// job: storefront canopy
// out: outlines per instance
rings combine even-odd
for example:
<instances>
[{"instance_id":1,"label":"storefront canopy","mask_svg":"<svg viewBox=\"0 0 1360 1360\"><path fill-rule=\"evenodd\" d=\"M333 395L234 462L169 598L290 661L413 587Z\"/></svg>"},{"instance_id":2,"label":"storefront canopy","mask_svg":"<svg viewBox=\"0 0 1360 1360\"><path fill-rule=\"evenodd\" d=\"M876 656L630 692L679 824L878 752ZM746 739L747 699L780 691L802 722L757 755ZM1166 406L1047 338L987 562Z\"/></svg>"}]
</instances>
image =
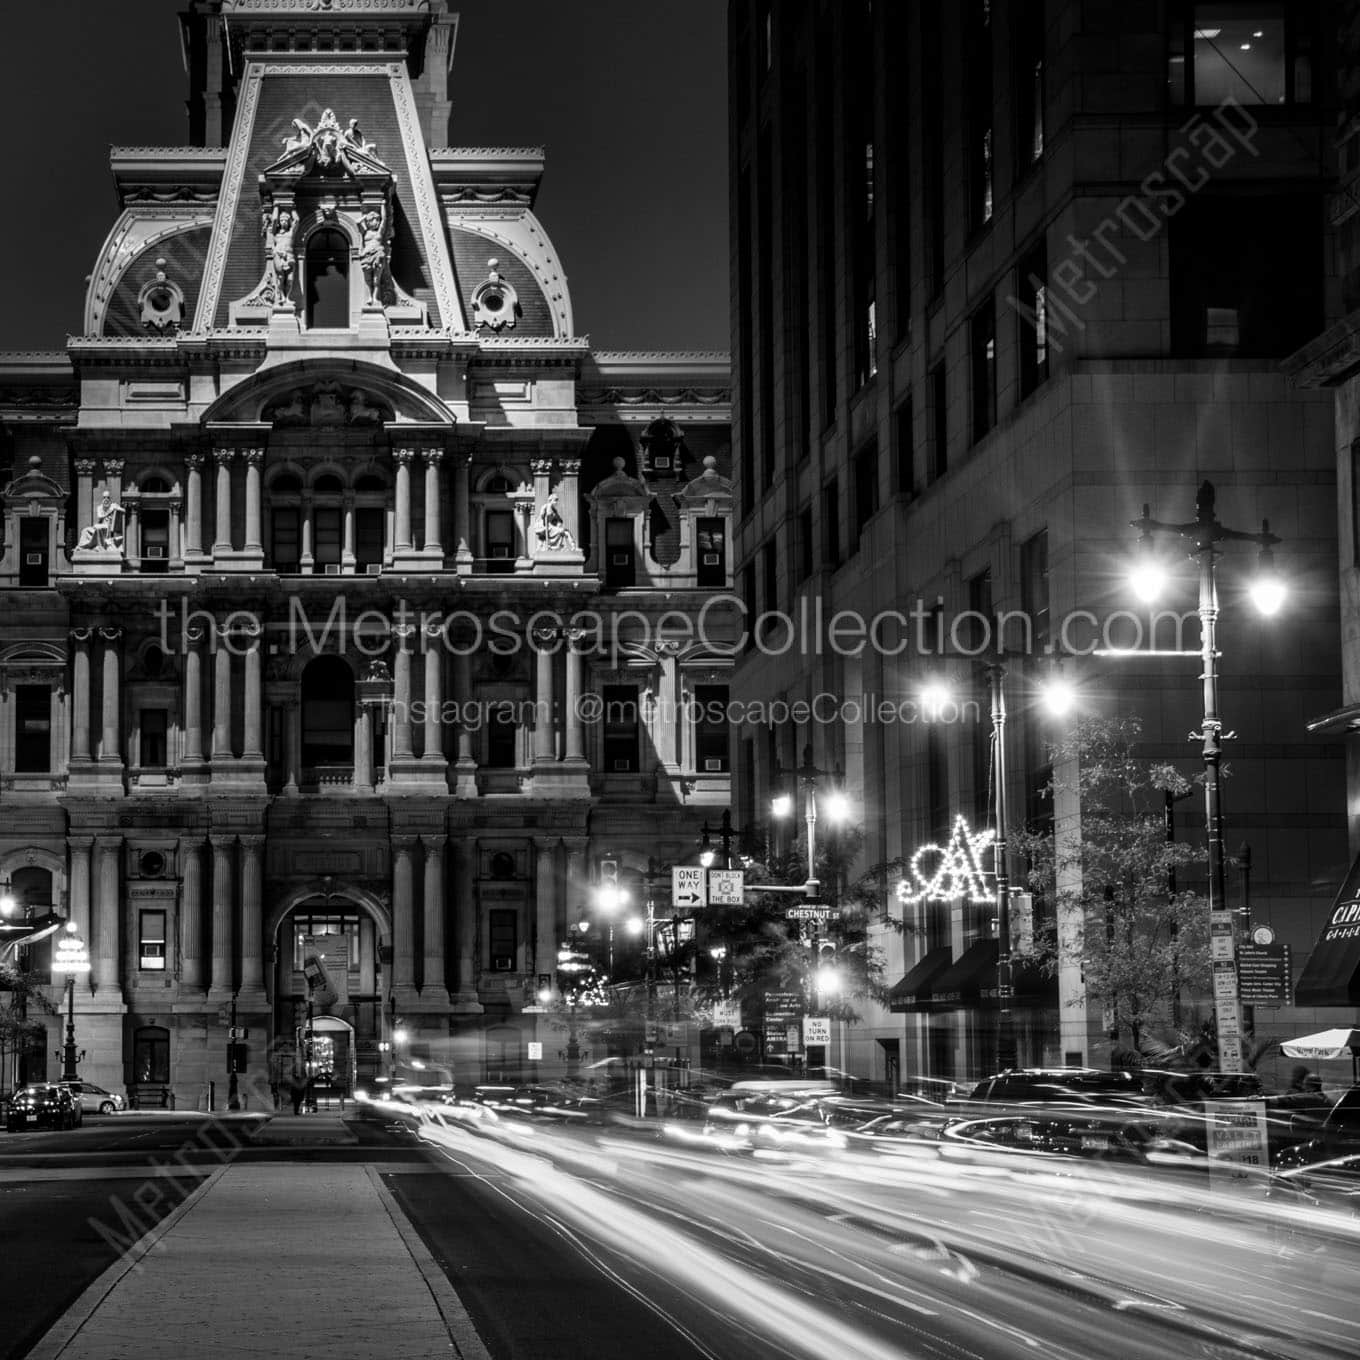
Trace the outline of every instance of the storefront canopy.
<instances>
[{"instance_id":1,"label":"storefront canopy","mask_svg":"<svg viewBox=\"0 0 1360 1360\"><path fill-rule=\"evenodd\" d=\"M936 979L952 966L952 949L946 945L927 952L889 992L890 1010L895 1013L910 1012L925 1009L930 1003L932 986Z\"/></svg>"},{"instance_id":2,"label":"storefront canopy","mask_svg":"<svg viewBox=\"0 0 1360 1360\"><path fill-rule=\"evenodd\" d=\"M1357 856L1333 904L1295 990L1296 1004L1300 1006L1360 1006L1360 856Z\"/></svg>"},{"instance_id":3,"label":"storefront canopy","mask_svg":"<svg viewBox=\"0 0 1360 1360\"><path fill-rule=\"evenodd\" d=\"M934 1005L945 1007L975 1006L985 998L995 1000L998 980L998 945L996 939L982 939L968 946L956 962L935 980L931 987L931 1000Z\"/></svg>"}]
</instances>

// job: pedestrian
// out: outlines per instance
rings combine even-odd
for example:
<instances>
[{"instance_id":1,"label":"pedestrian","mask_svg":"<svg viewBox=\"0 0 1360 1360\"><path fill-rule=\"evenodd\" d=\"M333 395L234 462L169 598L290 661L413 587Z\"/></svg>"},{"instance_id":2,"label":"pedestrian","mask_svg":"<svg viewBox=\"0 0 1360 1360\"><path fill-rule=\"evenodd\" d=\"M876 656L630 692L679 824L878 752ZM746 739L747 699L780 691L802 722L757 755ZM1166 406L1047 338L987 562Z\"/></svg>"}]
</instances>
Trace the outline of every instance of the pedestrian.
<instances>
[{"instance_id":1,"label":"pedestrian","mask_svg":"<svg viewBox=\"0 0 1360 1360\"><path fill-rule=\"evenodd\" d=\"M1308 1081L1311 1074L1307 1066L1300 1064L1292 1068L1290 1084L1287 1089L1290 1092L1301 1092L1309 1089Z\"/></svg>"},{"instance_id":2,"label":"pedestrian","mask_svg":"<svg viewBox=\"0 0 1360 1360\"><path fill-rule=\"evenodd\" d=\"M294 1072L290 1084L289 1092L294 1116L301 1116L303 1103L307 1095L307 1083L302 1074Z\"/></svg>"}]
</instances>

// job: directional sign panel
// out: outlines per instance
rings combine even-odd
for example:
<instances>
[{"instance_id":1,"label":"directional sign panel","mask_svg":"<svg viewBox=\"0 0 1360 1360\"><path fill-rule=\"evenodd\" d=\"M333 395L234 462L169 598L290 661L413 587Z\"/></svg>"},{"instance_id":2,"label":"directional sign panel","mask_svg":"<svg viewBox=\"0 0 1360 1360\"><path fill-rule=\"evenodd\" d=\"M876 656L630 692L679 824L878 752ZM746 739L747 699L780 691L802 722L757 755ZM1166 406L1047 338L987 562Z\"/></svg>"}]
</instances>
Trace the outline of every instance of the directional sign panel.
<instances>
[{"instance_id":1,"label":"directional sign panel","mask_svg":"<svg viewBox=\"0 0 1360 1360\"><path fill-rule=\"evenodd\" d=\"M677 866L672 867L672 901L675 906L694 908L706 906L708 901L706 877L708 872L701 866Z\"/></svg>"},{"instance_id":2,"label":"directional sign panel","mask_svg":"<svg viewBox=\"0 0 1360 1360\"><path fill-rule=\"evenodd\" d=\"M708 905L719 906L738 906L744 903L744 872L740 870L709 870L708 881Z\"/></svg>"}]
</instances>

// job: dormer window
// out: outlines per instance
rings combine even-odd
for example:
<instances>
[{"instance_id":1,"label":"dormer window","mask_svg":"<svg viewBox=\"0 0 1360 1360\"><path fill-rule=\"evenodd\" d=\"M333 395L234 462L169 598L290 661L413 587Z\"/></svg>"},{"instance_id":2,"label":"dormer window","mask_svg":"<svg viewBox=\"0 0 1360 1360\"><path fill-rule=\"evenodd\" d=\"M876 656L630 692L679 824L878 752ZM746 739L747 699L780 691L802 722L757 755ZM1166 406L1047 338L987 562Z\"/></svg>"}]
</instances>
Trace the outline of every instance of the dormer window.
<instances>
[{"instance_id":1,"label":"dormer window","mask_svg":"<svg viewBox=\"0 0 1360 1360\"><path fill-rule=\"evenodd\" d=\"M309 329L348 329L351 323L350 308L350 244L344 233L336 229L323 227L312 233L306 246L306 323Z\"/></svg>"}]
</instances>

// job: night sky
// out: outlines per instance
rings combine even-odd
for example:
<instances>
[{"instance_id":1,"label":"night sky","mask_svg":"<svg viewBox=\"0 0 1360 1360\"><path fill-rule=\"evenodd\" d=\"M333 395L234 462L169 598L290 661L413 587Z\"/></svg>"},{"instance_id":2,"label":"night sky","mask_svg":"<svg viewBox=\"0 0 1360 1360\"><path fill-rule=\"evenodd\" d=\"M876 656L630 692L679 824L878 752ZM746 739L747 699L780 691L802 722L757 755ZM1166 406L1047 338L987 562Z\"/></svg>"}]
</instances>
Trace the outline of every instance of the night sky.
<instances>
[{"instance_id":1,"label":"night sky","mask_svg":"<svg viewBox=\"0 0 1360 1360\"><path fill-rule=\"evenodd\" d=\"M544 145L548 163L536 209L568 273L578 333L589 334L596 349L728 349L725 7L721 0L598 0L468 0L456 7L461 16L453 73L451 145ZM45 4L9 9L0 21L0 112L11 206L0 241L0 350L55 349L82 326L84 281L118 212L106 155L112 145L183 145L187 139L186 82L176 17L181 0L45 0Z\"/></svg>"}]
</instances>

